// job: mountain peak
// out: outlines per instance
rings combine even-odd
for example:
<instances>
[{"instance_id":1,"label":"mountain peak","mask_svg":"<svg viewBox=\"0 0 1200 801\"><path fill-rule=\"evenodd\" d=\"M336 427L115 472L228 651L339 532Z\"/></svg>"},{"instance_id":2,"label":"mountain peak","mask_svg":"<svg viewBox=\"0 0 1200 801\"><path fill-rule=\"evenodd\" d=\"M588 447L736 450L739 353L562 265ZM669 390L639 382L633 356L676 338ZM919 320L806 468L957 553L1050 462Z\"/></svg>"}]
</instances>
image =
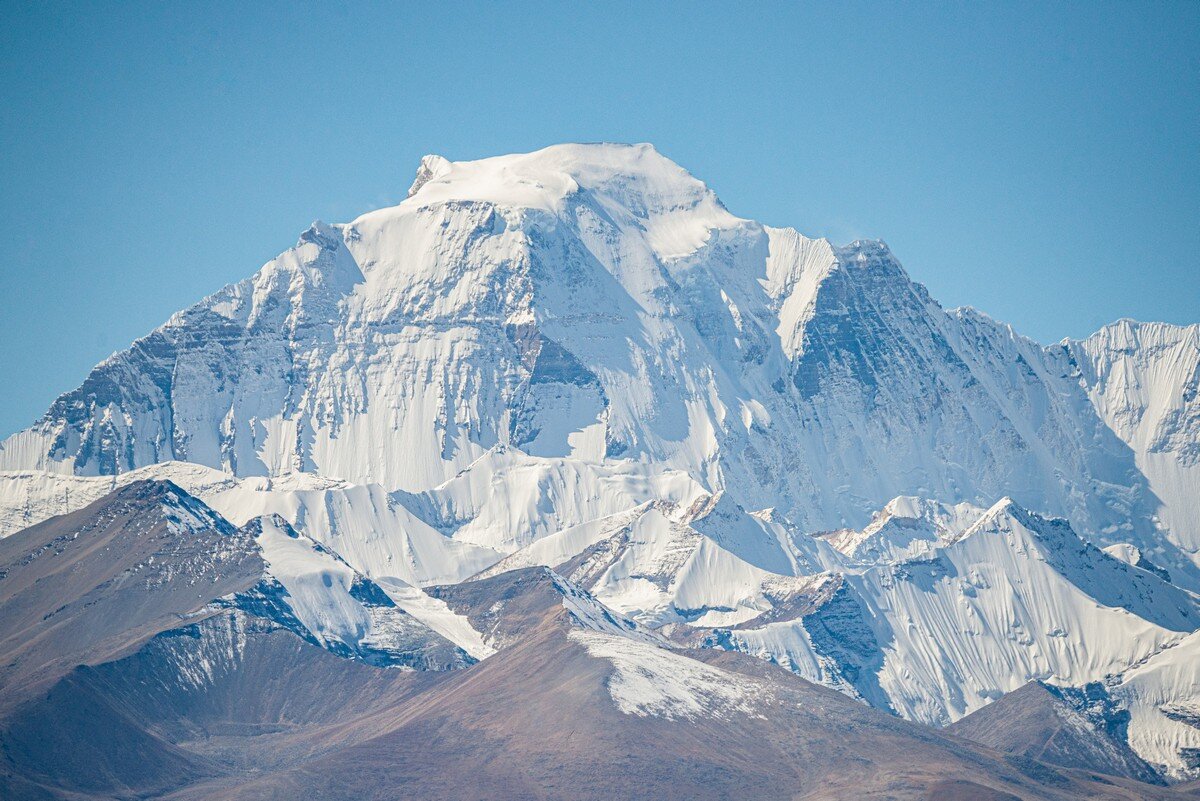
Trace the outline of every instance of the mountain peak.
<instances>
[{"instance_id":1,"label":"mountain peak","mask_svg":"<svg viewBox=\"0 0 1200 801\"><path fill-rule=\"evenodd\" d=\"M482 202L504 207L539 210L557 215L566 209L568 198L584 191L610 216L638 220L653 240L655 232L678 239L680 234L662 229L685 226L689 229L685 238L690 246L676 245L677 252L664 253L668 257L690 252L704 241L710 228L732 228L744 222L730 214L706 185L648 144L560 144L529 153L504 155L471 161L452 162L440 156L425 156L402 207L421 208L452 202Z\"/></svg>"},{"instance_id":2,"label":"mountain peak","mask_svg":"<svg viewBox=\"0 0 1200 801\"><path fill-rule=\"evenodd\" d=\"M422 158L413 182L408 190L407 197L411 197L419 191L429 181L445 174L451 167L450 162L442 156L434 154L428 154Z\"/></svg>"}]
</instances>

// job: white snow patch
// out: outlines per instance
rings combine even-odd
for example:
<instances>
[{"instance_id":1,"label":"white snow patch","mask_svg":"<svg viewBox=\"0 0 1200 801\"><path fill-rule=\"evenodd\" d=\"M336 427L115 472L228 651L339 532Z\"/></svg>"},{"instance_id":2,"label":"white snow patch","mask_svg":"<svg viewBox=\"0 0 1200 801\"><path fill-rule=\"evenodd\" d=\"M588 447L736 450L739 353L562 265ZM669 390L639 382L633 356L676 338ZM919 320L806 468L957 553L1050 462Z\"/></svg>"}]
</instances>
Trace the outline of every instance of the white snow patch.
<instances>
[{"instance_id":1,"label":"white snow patch","mask_svg":"<svg viewBox=\"0 0 1200 801\"><path fill-rule=\"evenodd\" d=\"M615 671L608 681L609 694L622 713L644 717L658 717L672 720L706 718L728 719L738 715L764 718L763 709L772 699L768 685L747 676L716 668L648 642L591 630L577 630L569 633L570 639L584 646L590 656L611 662Z\"/></svg>"},{"instance_id":2,"label":"white snow patch","mask_svg":"<svg viewBox=\"0 0 1200 801\"><path fill-rule=\"evenodd\" d=\"M473 658L481 660L495 653L496 649L486 643L481 633L472 627L467 617L451 610L445 602L429 595L419 589L394 578L382 578L375 580L399 608L461 648Z\"/></svg>"},{"instance_id":3,"label":"white snow patch","mask_svg":"<svg viewBox=\"0 0 1200 801\"><path fill-rule=\"evenodd\" d=\"M1129 543L1115 543L1101 549L1108 555L1116 559L1132 566L1138 566L1142 558L1141 550Z\"/></svg>"},{"instance_id":4,"label":"white snow patch","mask_svg":"<svg viewBox=\"0 0 1200 801\"><path fill-rule=\"evenodd\" d=\"M323 551L308 538L293 536L274 519L266 516L261 519L261 534L256 538L268 567L268 572L288 591L290 608L301 623L320 640L327 642L336 640L352 645L362 641L371 629L371 621L368 611L350 593L355 576L355 570L331 554Z\"/></svg>"}]
</instances>

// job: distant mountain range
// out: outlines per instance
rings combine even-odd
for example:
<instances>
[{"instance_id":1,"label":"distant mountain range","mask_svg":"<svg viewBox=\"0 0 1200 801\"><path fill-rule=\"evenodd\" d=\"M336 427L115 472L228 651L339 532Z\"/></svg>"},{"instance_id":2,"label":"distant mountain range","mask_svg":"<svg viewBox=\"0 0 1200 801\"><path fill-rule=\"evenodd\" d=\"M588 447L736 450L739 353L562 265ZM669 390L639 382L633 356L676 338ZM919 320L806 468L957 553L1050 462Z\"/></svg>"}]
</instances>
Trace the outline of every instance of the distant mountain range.
<instances>
[{"instance_id":1,"label":"distant mountain range","mask_svg":"<svg viewBox=\"0 0 1200 801\"><path fill-rule=\"evenodd\" d=\"M103 362L31 427L0 445L0 789L11 798L453 798L474 797L1189 798L1200 763L1200 327L1119 321L1086 339L1041 346L973 309L943 310L878 241L839 246L733 216L704 185L648 145L567 145L468 163L426 156L406 201L339 226L315 223L292 249Z\"/></svg>"}]
</instances>

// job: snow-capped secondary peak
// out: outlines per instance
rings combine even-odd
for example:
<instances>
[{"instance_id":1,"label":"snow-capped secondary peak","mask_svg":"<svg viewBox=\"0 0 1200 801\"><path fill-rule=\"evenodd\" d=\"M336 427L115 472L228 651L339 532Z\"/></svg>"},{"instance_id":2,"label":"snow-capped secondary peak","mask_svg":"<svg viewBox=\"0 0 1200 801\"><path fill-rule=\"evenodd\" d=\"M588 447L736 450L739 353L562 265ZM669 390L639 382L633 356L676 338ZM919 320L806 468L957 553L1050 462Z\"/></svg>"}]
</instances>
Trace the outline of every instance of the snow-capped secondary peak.
<instances>
[{"instance_id":1,"label":"snow-capped secondary peak","mask_svg":"<svg viewBox=\"0 0 1200 801\"><path fill-rule=\"evenodd\" d=\"M1001 498L991 506L984 510L972 524L962 529L958 534L958 538L966 538L977 532L993 529L999 522L1009 517L1016 516L1019 520L1029 515L1029 511L1023 508L1010 497L1005 496Z\"/></svg>"},{"instance_id":2,"label":"snow-capped secondary peak","mask_svg":"<svg viewBox=\"0 0 1200 801\"><path fill-rule=\"evenodd\" d=\"M866 527L859 531L846 529L821 534L821 538L856 563L894 563L927 555L938 544L952 541L961 536L985 514L985 510L966 502L952 505L912 496L900 496L888 502Z\"/></svg>"},{"instance_id":3,"label":"snow-capped secondary peak","mask_svg":"<svg viewBox=\"0 0 1200 801\"><path fill-rule=\"evenodd\" d=\"M1195 597L1154 573L1130 567L1080 539L1064 520L1044 518L1005 498L988 509L960 535L921 539L922 549L901 549L896 560L854 564L837 590L795 618L720 632L711 639L720 646L757 654L906 717L946 724L1035 679L1074 687L1101 680L1169 647L1200 626L1200 608Z\"/></svg>"}]
</instances>

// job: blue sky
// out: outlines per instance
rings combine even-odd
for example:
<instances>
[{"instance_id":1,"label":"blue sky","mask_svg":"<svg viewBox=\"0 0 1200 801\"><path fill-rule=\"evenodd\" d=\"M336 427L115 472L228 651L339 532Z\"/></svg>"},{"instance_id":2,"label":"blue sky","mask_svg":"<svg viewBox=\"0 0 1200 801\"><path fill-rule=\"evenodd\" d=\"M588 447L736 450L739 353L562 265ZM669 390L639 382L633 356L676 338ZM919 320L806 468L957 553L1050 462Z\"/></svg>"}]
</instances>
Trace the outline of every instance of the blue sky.
<instances>
[{"instance_id":1,"label":"blue sky","mask_svg":"<svg viewBox=\"0 0 1200 801\"><path fill-rule=\"evenodd\" d=\"M365 5L245 4L17 4L4 0L0 33L0 204L5 226L1 278L0 433L23 428L101 359L204 295L244 276L290 245L313 218L336 222L402 199L421 155L434 151L455 160L534 149L560 141L648 141L711 185L734 213L842 241L862 236L881 237L945 306L973 304L1043 342L1086 334L1115 317L1200 322L1200 3L861 4L423 3Z\"/></svg>"}]
</instances>

